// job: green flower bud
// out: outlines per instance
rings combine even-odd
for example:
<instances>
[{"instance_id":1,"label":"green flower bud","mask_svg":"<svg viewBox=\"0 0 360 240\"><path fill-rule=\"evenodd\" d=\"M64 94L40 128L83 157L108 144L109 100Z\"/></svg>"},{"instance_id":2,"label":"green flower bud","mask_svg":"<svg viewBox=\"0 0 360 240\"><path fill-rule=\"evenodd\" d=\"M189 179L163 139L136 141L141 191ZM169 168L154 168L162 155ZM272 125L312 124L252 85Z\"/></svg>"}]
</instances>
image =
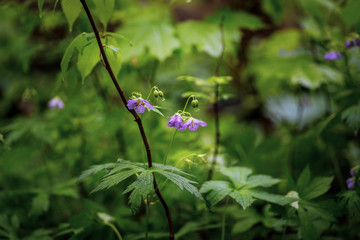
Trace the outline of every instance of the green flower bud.
<instances>
[{"instance_id":1,"label":"green flower bud","mask_svg":"<svg viewBox=\"0 0 360 240\"><path fill-rule=\"evenodd\" d=\"M195 99L191 101L191 106L194 108L198 108L198 100Z\"/></svg>"},{"instance_id":2,"label":"green flower bud","mask_svg":"<svg viewBox=\"0 0 360 240\"><path fill-rule=\"evenodd\" d=\"M159 95L159 91L155 89L153 92L155 98L157 98Z\"/></svg>"},{"instance_id":3,"label":"green flower bud","mask_svg":"<svg viewBox=\"0 0 360 240\"><path fill-rule=\"evenodd\" d=\"M159 97L164 98L164 96L163 92L159 90L158 92L159 96Z\"/></svg>"}]
</instances>

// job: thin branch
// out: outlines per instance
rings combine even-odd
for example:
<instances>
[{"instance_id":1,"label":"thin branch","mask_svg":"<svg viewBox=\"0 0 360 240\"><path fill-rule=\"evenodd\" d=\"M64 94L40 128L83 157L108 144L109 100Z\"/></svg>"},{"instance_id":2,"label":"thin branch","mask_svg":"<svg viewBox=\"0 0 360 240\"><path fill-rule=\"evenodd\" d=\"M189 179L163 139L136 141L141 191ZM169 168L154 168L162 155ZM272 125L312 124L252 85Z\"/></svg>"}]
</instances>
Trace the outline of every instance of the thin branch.
<instances>
[{"instance_id":1,"label":"thin branch","mask_svg":"<svg viewBox=\"0 0 360 240\"><path fill-rule=\"evenodd\" d=\"M213 105L214 112L215 118L215 135L216 139L215 142L213 158L210 169L208 175L208 180L211 180L213 174L214 168L216 164L216 160L220 143L220 127L219 129L220 124L218 104L219 96L219 85L220 84L216 83L215 88L215 97ZM222 16L220 24L221 40L222 44L222 48L221 53L218 60L215 72L215 76L219 77L220 67L221 65L223 60L225 48L225 39L224 30L223 23L224 25L225 16Z\"/></svg>"},{"instance_id":2,"label":"thin branch","mask_svg":"<svg viewBox=\"0 0 360 240\"><path fill-rule=\"evenodd\" d=\"M96 26L90 11L87 5L85 0L80 0L86 13L92 27L99 47L102 57L103 62L120 96L122 101L127 109L133 116L138 125L147 155L148 167L151 168L152 166L152 160L150 148L142 123L140 118L133 108L131 111L126 105L127 103L127 99L124 93L119 85L110 65L102 44L99 33ZM167 216L169 227L170 240L174 239L174 229L172 220L171 213L157 185L155 177L153 183L157 196L162 204Z\"/></svg>"}]
</instances>

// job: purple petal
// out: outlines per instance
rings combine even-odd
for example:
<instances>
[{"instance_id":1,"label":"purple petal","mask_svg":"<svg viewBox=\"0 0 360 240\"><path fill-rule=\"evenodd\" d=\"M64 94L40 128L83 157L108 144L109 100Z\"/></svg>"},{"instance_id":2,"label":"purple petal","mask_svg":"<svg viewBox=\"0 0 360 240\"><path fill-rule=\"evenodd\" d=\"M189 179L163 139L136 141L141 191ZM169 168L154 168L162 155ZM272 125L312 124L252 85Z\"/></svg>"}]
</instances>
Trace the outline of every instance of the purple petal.
<instances>
[{"instance_id":1,"label":"purple petal","mask_svg":"<svg viewBox=\"0 0 360 240\"><path fill-rule=\"evenodd\" d=\"M49 101L48 106L51 108L63 109L64 108L64 104L62 100L58 97L55 97Z\"/></svg>"},{"instance_id":2,"label":"purple petal","mask_svg":"<svg viewBox=\"0 0 360 240\"><path fill-rule=\"evenodd\" d=\"M144 113L145 111L145 106L142 104L141 104L137 106L135 110L137 113Z\"/></svg>"},{"instance_id":3,"label":"purple petal","mask_svg":"<svg viewBox=\"0 0 360 240\"><path fill-rule=\"evenodd\" d=\"M130 110L135 108L137 104L138 99L130 99L132 100L128 100L127 106Z\"/></svg>"},{"instance_id":4,"label":"purple petal","mask_svg":"<svg viewBox=\"0 0 360 240\"><path fill-rule=\"evenodd\" d=\"M187 121L179 127L175 127L179 130L182 131L186 130L187 127L191 124L191 120L189 120Z\"/></svg>"},{"instance_id":5,"label":"purple petal","mask_svg":"<svg viewBox=\"0 0 360 240\"><path fill-rule=\"evenodd\" d=\"M348 39L345 43L345 47L347 48L351 48L351 41L349 40Z\"/></svg>"},{"instance_id":6,"label":"purple petal","mask_svg":"<svg viewBox=\"0 0 360 240\"><path fill-rule=\"evenodd\" d=\"M193 119L190 124L188 128L190 131L196 131L197 130L199 126L195 121L195 119Z\"/></svg>"},{"instance_id":7,"label":"purple petal","mask_svg":"<svg viewBox=\"0 0 360 240\"><path fill-rule=\"evenodd\" d=\"M168 127L174 127L178 129L181 128L182 124L182 120L180 114L176 114L178 113L174 114L168 123Z\"/></svg>"},{"instance_id":8,"label":"purple petal","mask_svg":"<svg viewBox=\"0 0 360 240\"><path fill-rule=\"evenodd\" d=\"M203 127L207 126L207 124L203 121L196 119L193 120L195 124L196 123L198 125L202 126Z\"/></svg>"},{"instance_id":9,"label":"purple petal","mask_svg":"<svg viewBox=\"0 0 360 240\"><path fill-rule=\"evenodd\" d=\"M342 56L340 52L332 51L328 52L323 56L325 57L322 57L326 60L333 61L333 60L342 59Z\"/></svg>"},{"instance_id":10,"label":"purple petal","mask_svg":"<svg viewBox=\"0 0 360 240\"><path fill-rule=\"evenodd\" d=\"M347 188L350 189L354 189L355 188L354 179L355 178L349 178L346 180L347 186Z\"/></svg>"},{"instance_id":11,"label":"purple petal","mask_svg":"<svg viewBox=\"0 0 360 240\"><path fill-rule=\"evenodd\" d=\"M154 108L147 100L142 100L147 108L151 109L155 109Z\"/></svg>"}]
</instances>

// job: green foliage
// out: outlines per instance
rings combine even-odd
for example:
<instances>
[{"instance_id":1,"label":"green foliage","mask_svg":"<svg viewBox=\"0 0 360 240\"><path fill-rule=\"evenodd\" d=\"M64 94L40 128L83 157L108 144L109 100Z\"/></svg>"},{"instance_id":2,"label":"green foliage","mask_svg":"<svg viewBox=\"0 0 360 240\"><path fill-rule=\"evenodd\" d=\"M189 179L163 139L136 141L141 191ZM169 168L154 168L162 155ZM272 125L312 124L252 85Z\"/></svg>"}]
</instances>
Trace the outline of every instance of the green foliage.
<instances>
[{"instance_id":1,"label":"green foliage","mask_svg":"<svg viewBox=\"0 0 360 240\"><path fill-rule=\"evenodd\" d=\"M61 0L61 6L65 16L68 22L69 26L69 30L70 32L72 31L72 27L75 21L78 17L80 14L82 10L82 4L79 2L81 1L65 0Z\"/></svg>"},{"instance_id":2,"label":"green foliage","mask_svg":"<svg viewBox=\"0 0 360 240\"><path fill-rule=\"evenodd\" d=\"M248 176L252 173L252 169L241 167L232 167L230 168L221 168L220 171L221 173L229 178L231 182L223 181L208 181L203 184L200 190L201 193L207 193L206 199L210 204L210 206L214 206L223 199L227 196L231 197L245 209L251 206L255 199L259 199L267 201L273 203L281 205L285 205L291 203L293 199L284 197L280 195L271 194L260 190L254 190L254 188L261 187L269 187L279 183L279 179L275 179L270 176L262 175L254 175Z\"/></svg>"},{"instance_id":3,"label":"green foliage","mask_svg":"<svg viewBox=\"0 0 360 240\"><path fill-rule=\"evenodd\" d=\"M360 127L360 103L358 104L350 107L344 110L344 111L341 116L342 116L342 119L345 120L346 124L356 133L357 133Z\"/></svg>"},{"instance_id":4,"label":"green foliage","mask_svg":"<svg viewBox=\"0 0 360 240\"><path fill-rule=\"evenodd\" d=\"M133 213L136 213L141 205L142 201L147 199L155 192L153 183L154 173L160 174L178 186L182 190L186 190L197 197L203 199L197 188L191 184L196 184L196 182L188 179L179 174L190 176L192 176L174 167L160 164L154 164L153 168L148 168L146 164L136 163L124 160L118 160L118 163L114 164L107 164L92 166L90 169L83 172L79 179L80 180L90 175L99 173L104 170L109 171L104 175L103 175L100 182L96 188L91 191L94 192L112 187L122 182L126 179L136 174L137 178L134 182L129 185L123 193L124 194L131 192L129 199L129 203Z\"/></svg>"},{"instance_id":5,"label":"green foliage","mask_svg":"<svg viewBox=\"0 0 360 240\"><path fill-rule=\"evenodd\" d=\"M97 15L104 27L105 30L109 20L114 9L115 3L115 1L113 0L93 0L94 4L95 4L96 12Z\"/></svg>"}]
</instances>

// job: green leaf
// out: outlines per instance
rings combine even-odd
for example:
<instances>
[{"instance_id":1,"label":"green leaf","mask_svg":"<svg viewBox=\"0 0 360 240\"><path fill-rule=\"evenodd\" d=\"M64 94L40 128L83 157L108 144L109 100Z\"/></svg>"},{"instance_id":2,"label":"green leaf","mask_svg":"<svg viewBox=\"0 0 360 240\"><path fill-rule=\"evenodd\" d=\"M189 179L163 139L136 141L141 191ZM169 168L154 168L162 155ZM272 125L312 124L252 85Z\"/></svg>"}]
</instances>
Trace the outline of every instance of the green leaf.
<instances>
[{"instance_id":1,"label":"green leaf","mask_svg":"<svg viewBox=\"0 0 360 240\"><path fill-rule=\"evenodd\" d=\"M114 47L110 45L106 45L106 46L104 49L109 62L115 76L117 76L122 66L122 56L119 50Z\"/></svg>"},{"instance_id":2,"label":"green leaf","mask_svg":"<svg viewBox=\"0 0 360 240\"><path fill-rule=\"evenodd\" d=\"M141 173L136 181L129 185L125 191L124 190L123 194L130 192L129 201L130 207L133 213L135 214L141 206L142 200L147 198L150 194L154 192L153 183L153 174L150 170L146 170Z\"/></svg>"},{"instance_id":3,"label":"green leaf","mask_svg":"<svg viewBox=\"0 0 360 240\"><path fill-rule=\"evenodd\" d=\"M164 117L165 117L163 113L158 109L159 107L158 106L154 106L154 108L150 110L153 111L158 114Z\"/></svg>"},{"instance_id":4,"label":"green leaf","mask_svg":"<svg viewBox=\"0 0 360 240\"><path fill-rule=\"evenodd\" d=\"M343 9L342 12L342 18L346 26L346 29L349 30L349 29L360 21L360 16L358 10L359 8L360 10L360 1L356 0L352 0L354 1L349 1Z\"/></svg>"},{"instance_id":5,"label":"green leaf","mask_svg":"<svg viewBox=\"0 0 360 240\"><path fill-rule=\"evenodd\" d=\"M300 222L300 227L301 231L302 239L310 240L314 240L318 239L318 237L316 229L314 225L311 217L303 208L299 208L298 210Z\"/></svg>"},{"instance_id":6,"label":"green leaf","mask_svg":"<svg viewBox=\"0 0 360 240\"><path fill-rule=\"evenodd\" d=\"M95 5L96 13L97 15L104 27L106 29L107 24L109 20L114 9L115 4L114 0L93 0L93 1Z\"/></svg>"},{"instance_id":7,"label":"green leaf","mask_svg":"<svg viewBox=\"0 0 360 240\"><path fill-rule=\"evenodd\" d=\"M33 215L37 216L48 210L50 202L49 201L49 195L43 192L38 194L32 199L32 206L30 211L30 215Z\"/></svg>"},{"instance_id":8,"label":"green leaf","mask_svg":"<svg viewBox=\"0 0 360 240\"><path fill-rule=\"evenodd\" d=\"M224 175L230 178L236 189L242 186L246 183L248 177L252 172L252 170L248 168L242 167L237 167L225 168L225 167L220 169L220 172Z\"/></svg>"},{"instance_id":9,"label":"green leaf","mask_svg":"<svg viewBox=\"0 0 360 240\"><path fill-rule=\"evenodd\" d=\"M310 169L309 165L307 165L302 172L299 177L297 183L297 192L300 192L298 193L305 191L305 189L309 186L310 182L311 175L310 170Z\"/></svg>"},{"instance_id":10,"label":"green leaf","mask_svg":"<svg viewBox=\"0 0 360 240\"><path fill-rule=\"evenodd\" d=\"M243 190L236 190L232 191L229 195L230 196L237 202L241 205L243 209L245 209L250 206L255 201L249 191L245 189L241 189Z\"/></svg>"},{"instance_id":11,"label":"green leaf","mask_svg":"<svg viewBox=\"0 0 360 240\"><path fill-rule=\"evenodd\" d=\"M113 186L118 184L124 180L137 173L143 170L141 169L135 168L137 169L132 169L124 171L116 171L115 169L110 172L110 173L103 177L99 185L93 190L90 192L92 193L100 190L107 189Z\"/></svg>"},{"instance_id":12,"label":"green leaf","mask_svg":"<svg viewBox=\"0 0 360 240\"><path fill-rule=\"evenodd\" d=\"M220 29L218 24L213 24L200 21L186 21L178 24L178 31L181 42L183 46L182 48L185 53L191 53L194 46L196 47L199 52L205 52L213 57L218 57L221 52L221 44L222 46L221 38Z\"/></svg>"},{"instance_id":13,"label":"green leaf","mask_svg":"<svg viewBox=\"0 0 360 240\"><path fill-rule=\"evenodd\" d=\"M90 167L90 169L83 171L83 172L80 177L79 177L77 181L79 181L90 175L96 174L97 173L105 169L113 169L113 168L118 165L115 163L107 163L109 164L95 165Z\"/></svg>"},{"instance_id":14,"label":"green leaf","mask_svg":"<svg viewBox=\"0 0 360 240\"><path fill-rule=\"evenodd\" d=\"M246 218L241 220L236 223L235 224L232 229L232 234L236 234L245 232L251 229L253 226L261 221L259 218Z\"/></svg>"},{"instance_id":15,"label":"green leaf","mask_svg":"<svg viewBox=\"0 0 360 240\"><path fill-rule=\"evenodd\" d=\"M347 108L342 114L342 119L345 120L346 124L356 133L357 133L360 127L360 103L357 104L357 105Z\"/></svg>"},{"instance_id":16,"label":"green leaf","mask_svg":"<svg viewBox=\"0 0 360 240\"><path fill-rule=\"evenodd\" d=\"M193 83L198 86L209 86L208 82L203 79L191 76L179 76L178 78L177 76L177 80L182 81L192 82Z\"/></svg>"},{"instance_id":17,"label":"green leaf","mask_svg":"<svg viewBox=\"0 0 360 240\"><path fill-rule=\"evenodd\" d=\"M271 176L265 175L253 175L249 177L247 181L246 188L251 189L249 188L262 187L269 187L276 184L280 182L280 180L278 179L272 178Z\"/></svg>"},{"instance_id":18,"label":"green leaf","mask_svg":"<svg viewBox=\"0 0 360 240\"><path fill-rule=\"evenodd\" d=\"M69 63L73 54L73 52L75 48L79 49L80 48L81 50L81 46L84 46L87 42L86 33L81 33L72 41L66 50L63 57L61 62L60 65L63 76L64 75L68 68Z\"/></svg>"},{"instance_id":19,"label":"green leaf","mask_svg":"<svg viewBox=\"0 0 360 240\"><path fill-rule=\"evenodd\" d=\"M65 16L68 22L69 26L69 30L71 33L73 24L81 12L82 8L82 5L80 1L74 0L62 0L61 3L62 8Z\"/></svg>"},{"instance_id":20,"label":"green leaf","mask_svg":"<svg viewBox=\"0 0 360 240\"><path fill-rule=\"evenodd\" d=\"M215 205L227 196L232 190L232 189L229 182L223 181L207 181L201 186L200 191L202 193L207 193L206 198L212 207L213 206Z\"/></svg>"},{"instance_id":21,"label":"green leaf","mask_svg":"<svg viewBox=\"0 0 360 240\"><path fill-rule=\"evenodd\" d=\"M283 206L295 201L297 200L294 198L290 198L280 195L270 193L262 191L256 190L249 190L250 195L254 197L255 198L259 199L276 204Z\"/></svg>"},{"instance_id":22,"label":"green leaf","mask_svg":"<svg viewBox=\"0 0 360 240\"><path fill-rule=\"evenodd\" d=\"M349 213L351 217L356 217L357 220L360 221L360 198L356 191L346 191L340 196L344 199L341 201L344 201L346 205L348 212Z\"/></svg>"},{"instance_id":23,"label":"green leaf","mask_svg":"<svg viewBox=\"0 0 360 240\"><path fill-rule=\"evenodd\" d=\"M38 6L40 18L42 17L42 11L45 0L38 0Z\"/></svg>"},{"instance_id":24,"label":"green leaf","mask_svg":"<svg viewBox=\"0 0 360 240\"><path fill-rule=\"evenodd\" d=\"M100 51L96 40L94 39L90 39L92 40L88 40L87 44L82 48L78 55L77 66L82 78L82 82L84 82L84 79L91 73L93 69L100 60Z\"/></svg>"},{"instance_id":25,"label":"green leaf","mask_svg":"<svg viewBox=\"0 0 360 240\"><path fill-rule=\"evenodd\" d=\"M123 27L120 29L121 33L131 40L134 46L130 47L122 39L118 40L118 44L122 50L122 54L125 61L129 60L133 57L137 57L145 52L146 49L150 55L162 61L172 55L173 51L179 47L180 45L179 41L174 37L175 32L173 26L165 21L157 22L148 21L146 22L137 22L125 23Z\"/></svg>"},{"instance_id":26,"label":"green leaf","mask_svg":"<svg viewBox=\"0 0 360 240\"><path fill-rule=\"evenodd\" d=\"M186 189L186 190L200 199L203 200L203 198L200 193L196 187L191 184L194 183L198 183L194 181L192 181L184 177L172 172L160 171L154 171L164 176L178 186L181 190Z\"/></svg>"},{"instance_id":27,"label":"green leaf","mask_svg":"<svg viewBox=\"0 0 360 240\"><path fill-rule=\"evenodd\" d=\"M303 199L310 200L322 195L328 191L331 187L331 183L333 179L333 177L316 177L318 178L314 178L308 186L300 192L299 193L301 199Z\"/></svg>"}]
</instances>

